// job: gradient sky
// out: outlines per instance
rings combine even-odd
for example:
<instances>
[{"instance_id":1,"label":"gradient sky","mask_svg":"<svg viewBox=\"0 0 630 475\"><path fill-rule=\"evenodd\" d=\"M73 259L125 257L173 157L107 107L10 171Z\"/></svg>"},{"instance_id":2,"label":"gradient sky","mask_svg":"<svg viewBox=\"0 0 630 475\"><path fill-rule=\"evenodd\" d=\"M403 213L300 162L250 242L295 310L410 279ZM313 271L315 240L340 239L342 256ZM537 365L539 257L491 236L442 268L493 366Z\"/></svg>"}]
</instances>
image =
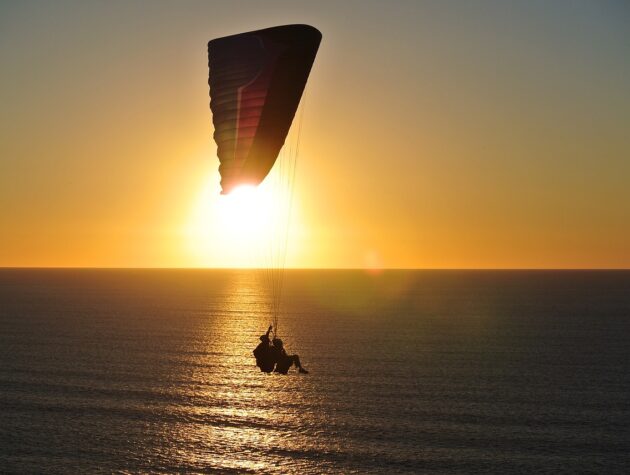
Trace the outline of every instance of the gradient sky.
<instances>
[{"instance_id":1,"label":"gradient sky","mask_svg":"<svg viewBox=\"0 0 630 475\"><path fill-rule=\"evenodd\" d=\"M362 267L367 264L411 268L630 268L630 8L625 1L473 1L361 1L350 1L28 2L0 2L0 266L228 267L238 263L221 251L212 231L191 243L190 229L198 225L200 202L212 203L219 190L216 153L208 102L206 42L215 37L287 23L309 23L320 29L324 38L309 82L295 192L295 216L287 265L299 267Z\"/></svg>"}]
</instances>

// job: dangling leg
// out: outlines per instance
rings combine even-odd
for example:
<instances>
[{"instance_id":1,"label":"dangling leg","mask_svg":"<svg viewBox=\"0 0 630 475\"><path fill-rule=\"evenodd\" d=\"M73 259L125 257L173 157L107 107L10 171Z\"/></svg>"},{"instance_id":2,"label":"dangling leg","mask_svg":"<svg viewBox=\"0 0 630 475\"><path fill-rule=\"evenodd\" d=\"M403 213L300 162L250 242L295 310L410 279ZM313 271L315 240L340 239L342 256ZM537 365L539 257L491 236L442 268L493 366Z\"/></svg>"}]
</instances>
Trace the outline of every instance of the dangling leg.
<instances>
[{"instance_id":1,"label":"dangling leg","mask_svg":"<svg viewBox=\"0 0 630 475\"><path fill-rule=\"evenodd\" d=\"M308 372L307 370L302 367L299 357L297 354L291 356L292 361L294 365L298 368L299 372L302 373L307 374Z\"/></svg>"}]
</instances>

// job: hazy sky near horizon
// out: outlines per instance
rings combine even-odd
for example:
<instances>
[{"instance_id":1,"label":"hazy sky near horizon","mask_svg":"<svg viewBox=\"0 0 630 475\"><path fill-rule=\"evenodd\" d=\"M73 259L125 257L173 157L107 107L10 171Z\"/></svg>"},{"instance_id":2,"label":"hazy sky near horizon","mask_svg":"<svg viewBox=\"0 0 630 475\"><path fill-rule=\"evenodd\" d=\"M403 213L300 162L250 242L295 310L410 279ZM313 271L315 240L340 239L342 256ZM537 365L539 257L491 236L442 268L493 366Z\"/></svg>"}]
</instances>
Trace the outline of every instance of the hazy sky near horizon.
<instances>
[{"instance_id":1,"label":"hazy sky near horizon","mask_svg":"<svg viewBox=\"0 0 630 475\"><path fill-rule=\"evenodd\" d=\"M311 23L323 33L323 41L309 81L295 191L295 211L287 264L294 267L360 267L367 265L413 268L629 268L630 259L630 6L624 1L432 1L267 1L1 2L0 11L0 266L227 267L241 263L222 250L213 228L199 236L190 236L196 220L212 219L198 212L219 193L216 153L208 98L206 42L215 37L287 23Z\"/></svg>"}]
</instances>

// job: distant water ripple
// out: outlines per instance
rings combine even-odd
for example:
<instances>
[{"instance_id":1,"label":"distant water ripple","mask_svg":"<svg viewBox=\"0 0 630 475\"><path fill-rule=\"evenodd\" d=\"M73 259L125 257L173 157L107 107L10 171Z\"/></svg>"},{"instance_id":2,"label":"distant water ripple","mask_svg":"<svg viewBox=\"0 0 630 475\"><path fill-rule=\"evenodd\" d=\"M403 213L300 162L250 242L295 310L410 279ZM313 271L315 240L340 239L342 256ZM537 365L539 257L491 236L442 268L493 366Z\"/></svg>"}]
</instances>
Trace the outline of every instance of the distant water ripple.
<instances>
[{"instance_id":1,"label":"distant water ripple","mask_svg":"<svg viewBox=\"0 0 630 475\"><path fill-rule=\"evenodd\" d=\"M627 473L630 462L630 271L387 271L373 275L359 271L287 271L286 296L280 331L289 351L298 352L311 375L266 376L256 369L251 352L269 322L268 299L253 271L159 270L0 270L0 472L5 473L361 473L521 473L526 472Z\"/></svg>"}]
</instances>

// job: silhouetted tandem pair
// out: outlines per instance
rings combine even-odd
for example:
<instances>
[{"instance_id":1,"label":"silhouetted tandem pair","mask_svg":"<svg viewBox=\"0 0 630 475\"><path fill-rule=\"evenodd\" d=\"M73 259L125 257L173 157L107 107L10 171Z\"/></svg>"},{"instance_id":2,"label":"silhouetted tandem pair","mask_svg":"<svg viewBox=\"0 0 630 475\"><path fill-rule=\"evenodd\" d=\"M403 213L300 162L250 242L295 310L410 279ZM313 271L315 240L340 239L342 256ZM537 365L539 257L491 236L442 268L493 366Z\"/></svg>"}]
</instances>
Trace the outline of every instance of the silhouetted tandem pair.
<instances>
[{"instance_id":1,"label":"silhouetted tandem pair","mask_svg":"<svg viewBox=\"0 0 630 475\"><path fill-rule=\"evenodd\" d=\"M270 373L274 371L277 373L287 374L291 366L297 367L300 373L308 374L307 370L303 368L298 355L288 355L285 350L281 339L275 338L271 342L269 335L273 327L270 326L265 334L260 336L261 343L255 348L253 352L256 359L256 363L262 372Z\"/></svg>"}]
</instances>

